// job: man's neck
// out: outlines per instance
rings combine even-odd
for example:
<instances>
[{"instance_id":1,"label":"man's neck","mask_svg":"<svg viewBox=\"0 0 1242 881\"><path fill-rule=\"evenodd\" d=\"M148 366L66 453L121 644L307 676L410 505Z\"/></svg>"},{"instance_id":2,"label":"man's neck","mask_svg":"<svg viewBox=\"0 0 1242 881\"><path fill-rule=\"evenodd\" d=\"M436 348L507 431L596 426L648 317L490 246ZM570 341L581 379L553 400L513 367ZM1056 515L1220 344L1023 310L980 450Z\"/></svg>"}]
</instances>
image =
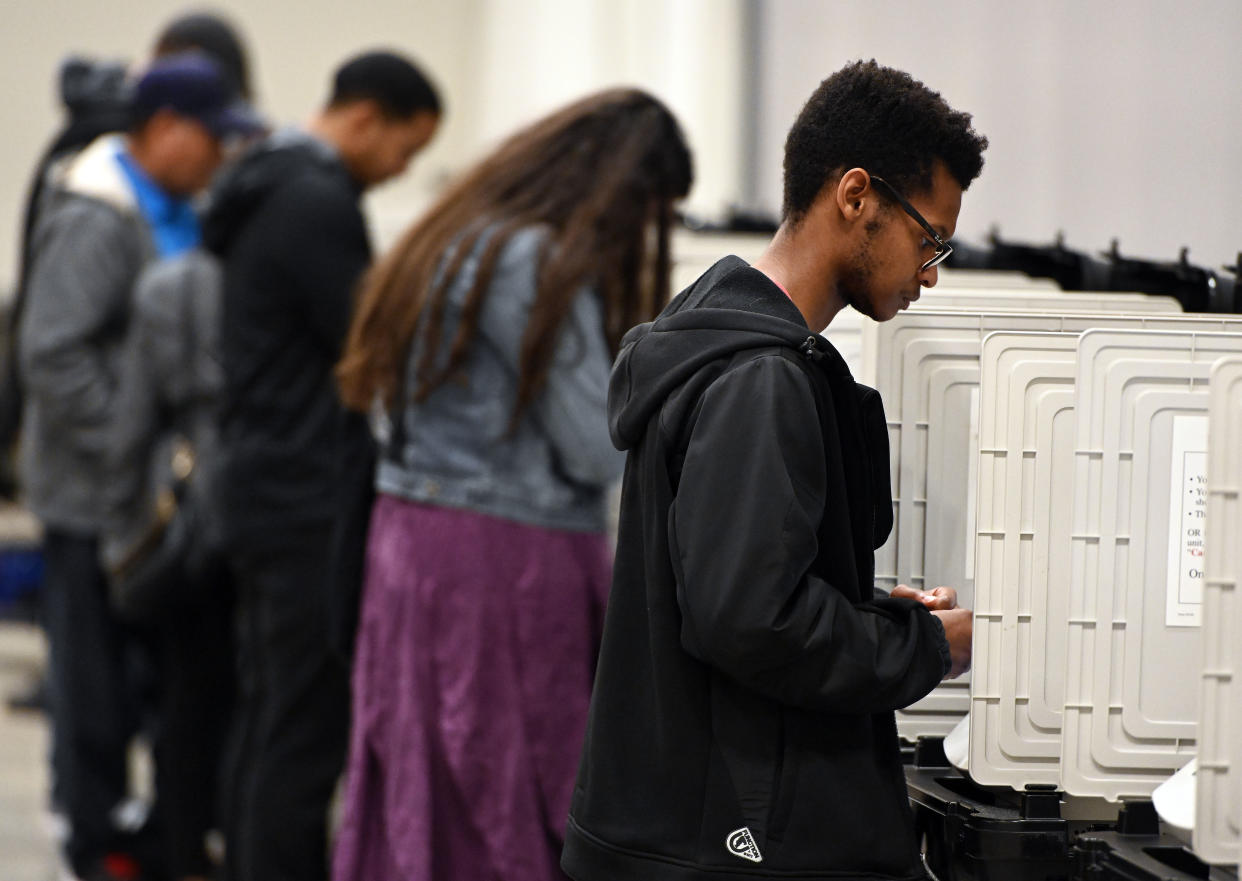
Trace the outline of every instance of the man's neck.
<instances>
[{"instance_id":1,"label":"man's neck","mask_svg":"<svg viewBox=\"0 0 1242 881\"><path fill-rule=\"evenodd\" d=\"M793 228L783 223L770 244L753 265L783 288L813 330L819 331L828 326L845 304L837 292L836 279L826 247L811 247L805 225Z\"/></svg>"},{"instance_id":2,"label":"man's neck","mask_svg":"<svg viewBox=\"0 0 1242 881\"><path fill-rule=\"evenodd\" d=\"M305 131L324 144L336 155L360 193L367 188L358 178L351 164L349 146L348 122L343 113L329 108L319 112L308 120L304 127Z\"/></svg>"},{"instance_id":3,"label":"man's neck","mask_svg":"<svg viewBox=\"0 0 1242 881\"><path fill-rule=\"evenodd\" d=\"M309 118L304 127L307 132L328 144L335 150L340 151L340 142L343 137L339 123L326 111L322 111Z\"/></svg>"}]
</instances>

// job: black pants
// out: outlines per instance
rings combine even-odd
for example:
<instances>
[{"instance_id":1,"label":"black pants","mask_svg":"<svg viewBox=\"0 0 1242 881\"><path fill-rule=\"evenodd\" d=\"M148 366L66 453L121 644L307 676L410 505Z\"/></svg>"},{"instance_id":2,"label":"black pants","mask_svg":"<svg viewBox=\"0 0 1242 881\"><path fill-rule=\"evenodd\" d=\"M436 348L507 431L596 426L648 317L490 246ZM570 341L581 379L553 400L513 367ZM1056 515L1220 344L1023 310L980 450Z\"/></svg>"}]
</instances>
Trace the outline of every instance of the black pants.
<instances>
[{"instance_id":1,"label":"black pants","mask_svg":"<svg viewBox=\"0 0 1242 881\"><path fill-rule=\"evenodd\" d=\"M329 802L344 762L349 722L348 670L328 646L324 581L328 563L329 530L313 530L260 552L240 552L233 557L237 590L238 698L223 799L230 881L320 881L327 877L327 817Z\"/></svg>"},{"instance_id":2,"label":"black pants","mask_svg":"<svg viewBox=\"0 0 1242 881\"><path fill-rule=\"evenodd\" d=\"M109 604L105 577L98 563L96 537L48 528L45 533L44 619L49 645L50 704L53 733L52 765L55 797L71 824L66 856L77 873L84 874L107 852L121 846L121 838L112 821L112 812L127 795L127 750L138 725L140 701L134 673L142 648L135 634L118 621Z\"/></svg>"},{"instance_id":3,"label":"black pants","mask_svg":"<svg viewBox=\"0 0 1242 881\"><path fill-rule=\"evenodd\" d=\"M155 753L156 784L160 806L158 820L163 839L165 861L171 878L211 875L212 866L205 849L206 833L219 825L218 801L224 746L232 714L234 690L234 662L231 585L226 578L190 591L184 603L175 605L159 623L158 634L163 662L160 705L161 720Z\"/></svg>"}]
</instances>

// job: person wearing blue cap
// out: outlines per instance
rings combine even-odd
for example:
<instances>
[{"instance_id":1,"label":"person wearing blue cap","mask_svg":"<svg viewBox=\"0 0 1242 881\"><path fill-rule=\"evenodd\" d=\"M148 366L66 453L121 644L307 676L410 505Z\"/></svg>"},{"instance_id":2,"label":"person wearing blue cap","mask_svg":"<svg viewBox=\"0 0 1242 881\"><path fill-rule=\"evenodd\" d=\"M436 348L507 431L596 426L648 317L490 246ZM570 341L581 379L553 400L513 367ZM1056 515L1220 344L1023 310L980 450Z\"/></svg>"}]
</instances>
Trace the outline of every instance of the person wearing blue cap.
<instances>
[{"instance_id":1,"label":"person wearing blue cap","mask_svg":"<svg viewBox=\"0 0 1242 881\"><path fill-rule=\"evenodd\" d=\"M258 132L263 126L219 67L205 56L186 53L154 61L131 86L129 131L100 137L53 172L33 233L26 305L18 327L20 376L25 394L20 467L27 503L44 525L46 616L52 686L51 714L57 740L53 770L69 825L65 856L78 877L103 879L133 876L140 870L127 855L131 842L114 826L114 810L127 795L127 752L133 709L124 667L138 640L111 609L97 551L107 473L105 451L112 420L126 418L115 409L119 362L135 281L148 263L188 251L199 242L199 227L191 199L205 187L223 159L225 140Z\"/></svg>"}]
</instances>

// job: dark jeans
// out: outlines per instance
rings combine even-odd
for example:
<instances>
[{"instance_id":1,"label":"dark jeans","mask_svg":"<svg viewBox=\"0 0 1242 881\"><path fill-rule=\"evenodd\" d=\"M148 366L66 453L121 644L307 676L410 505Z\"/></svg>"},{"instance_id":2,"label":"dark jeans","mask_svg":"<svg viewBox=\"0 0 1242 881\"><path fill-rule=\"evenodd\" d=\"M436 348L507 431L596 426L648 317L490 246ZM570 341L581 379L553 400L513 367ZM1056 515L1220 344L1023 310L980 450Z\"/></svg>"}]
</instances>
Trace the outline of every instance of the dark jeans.
<instances>
[{"instance_id":1,"label":"dark jeans","mask_svg":"<svg viewBox=\"0 0 1242 881\"><path fill-rule=\"evenodd\" d=\"M142 648L135 635L118 621L109 604L105 577L98 563L96 537L48 528L45 533L44 618L49 647L49 693L53 736L52 767L55 797L70 822L70 835L66 850L70 863L79 874L85 874L104 853L120 846L121 839L111 819L112 810L127 796L127 750L138 725L140 703L134 676L134 663Z\"/></svg>"},{"instance_id":2,"label":"dark jeans","mask_svg":"<svg viewBox=\"0 0 1242 881\"><path fill-rule=\"evenodd\" d=\"M328 646L324 584L328 565L329 529L323 528L259 551L239 552L233 557L237 592L238 696L223 797L230 881L320 881L327 877L327 817L329 802L343 765L349 725L348 669Z\"/></svg>"}]
</instances>

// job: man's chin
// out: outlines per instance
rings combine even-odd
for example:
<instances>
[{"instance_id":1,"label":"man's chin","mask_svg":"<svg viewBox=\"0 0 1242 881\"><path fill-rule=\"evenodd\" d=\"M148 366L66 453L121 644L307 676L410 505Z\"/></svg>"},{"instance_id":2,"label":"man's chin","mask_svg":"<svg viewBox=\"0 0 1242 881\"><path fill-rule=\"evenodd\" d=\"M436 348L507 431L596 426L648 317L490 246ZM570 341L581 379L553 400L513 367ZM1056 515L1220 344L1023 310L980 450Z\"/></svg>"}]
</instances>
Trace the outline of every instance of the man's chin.
<instances>
[{"instance_id":1,"label":"man's chin","mask_svg":"<svg viewBox=\"0 0 1242 881\"><path fill-rule=\"evenodd\" d=\"M874 314L870 316L875 320L881 322L890 320L896 317L902 311L906 309L909 301L904 298L898 298L894 301L890 301L894 304L885 310L883 314Z\"/></svg>"},{"instance_id":2,"label":"man's chin","mask_svg":"<svg viewBox=\"0 0 1242 881\"><path fill-rule=\"evenodd\" d=\"M875 321L887 320L893 316L882 317L877 314L877 310L873 304L859 298L847 298L846 302L852 309L862 315Z\"/></svg>"}]
</instances>

